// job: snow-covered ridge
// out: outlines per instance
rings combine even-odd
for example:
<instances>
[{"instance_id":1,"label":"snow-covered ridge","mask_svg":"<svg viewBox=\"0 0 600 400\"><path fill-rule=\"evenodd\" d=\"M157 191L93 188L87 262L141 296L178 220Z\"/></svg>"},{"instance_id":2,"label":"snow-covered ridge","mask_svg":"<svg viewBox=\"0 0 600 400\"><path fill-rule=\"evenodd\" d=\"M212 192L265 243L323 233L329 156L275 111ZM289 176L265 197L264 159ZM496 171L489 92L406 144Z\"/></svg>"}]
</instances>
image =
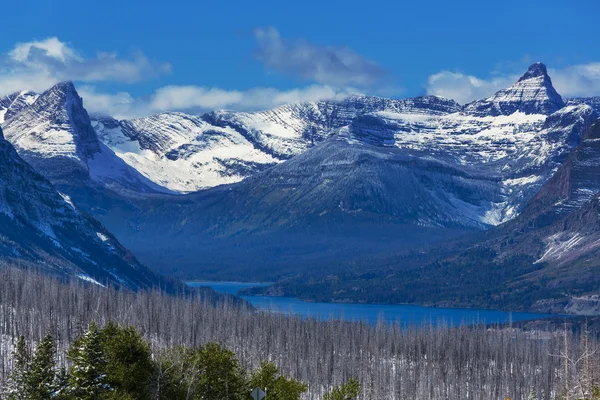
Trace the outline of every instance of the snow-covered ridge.
<instances>
[{"instance_id":1,"label":"snow-covered ridge","mask_svg":"<svg viewBox=\"0 0 600 400\"><path fill-rule=\"evenodd\" d=\"M550 114L554 120L573 112L573 108L566 108L559 94L555 90L543 64L535 63L512 87L500 91L491 97L462 107L452 100L434 96L397 100L369 96L355 95L341 101L326 101L292 104L261 112L250 113L226 111L214 111L198 117L179 113L168 113L127 121L117 121L109 117L93 117L93 123L101 141L127 163L155 183L178 192L189 192L240 181L257 172L302 153L331 136L342 134L373 144L399 147L452 159L463 165L475 165L479 163L502 162L509 168L519 153L530 152L531 163L542 165L561 148L557 142L547 146L539 137ZM573 120L565 125L573 126ZM552 114L562 110L562 114Z\"/></svg>"},{"instance_id":2,"label":"snow-covered ridge","mask_svg":"<svg viewBox=\"0 0 600 400\"><path fill-rule=\"evenodd\" d=\"M167 190L184 193L237 182L303 153L329 138L340 136L372 145L394 147L415 157L436 159L466 170L484 170L497 184L502 196L490 200L489 206L479 206L471 214L483 224L498 224L517 215L521 207L553 173L569 151L578 144L583 131L595 117L594 110L581 102L570 102L567 107L553 87L544 65L536 62L512 87L500 91L491 97L462 107L452 100L434 96L398 100L367 96L353 96L341 101L326 101L292 104L261 112L250 113L226 111L214 111L201 116L167 113L131 120L118 121L108 116L94 115L89 119L72 84L62 84L39 96L27 94L29 104L6 121L7 137L27 159L33 152L39 156L31 162L38 171L37 159L58 158L76 160L92 179L107 184L119 183L148 190ZM18 94L0 108L22 103Z\"/></svg>"},{"instance_id":3,"label":"snow-covered ridge","mask_svg":"<svg viewBox=\"0 0 600 400\"><path fill-rule=\"evenodd\" d=\"M139 172L117 157L110 149L100 142L83 105L83 99L79 96L72 82L62 82L39 95L28 92L16 93L0 100L0 109L4 117L3 126L6 138L16 149L21 156L39 173L56 183L72 183L92 180L107 186L130 187L140 191L166 191L162 187L144 178Z\"/></svg>"},{"instance_id":4,"label":"snow-covered ridge","mask_svg":"<svg viewBox=\"0 0 600 400\"><path fill-rule=\"evenodd\" d=\"M237 182L262 169L281 161L272 155L257 148L245 137L233 128L213 126L198 117L177 113L167 113L129 121L115 121L109 118L97 118L92 123L102 142L120 158L154 183L174 191L187 192L229 183Z\"/></svg>"},{"instance_id":5,"label":"snow-covered ridge","mask_svg":"<svg viewBox=\"0 0 600 400\"><path fill-rule=\"evenodd\" d=\"M81 105L82 100L71 83L63 83L55 86L38 96L30 95L26 97L20 94L7 110L3 127L6 138L17 150L36 170L45 174L56 175L75 173L81 174L87 172L87 158L100 151L100 145L94 132L86 122L87 114ZM14 105L20 98L24 98L21 108L9 117L9 113Z\"/></svg>"}]
</instances>

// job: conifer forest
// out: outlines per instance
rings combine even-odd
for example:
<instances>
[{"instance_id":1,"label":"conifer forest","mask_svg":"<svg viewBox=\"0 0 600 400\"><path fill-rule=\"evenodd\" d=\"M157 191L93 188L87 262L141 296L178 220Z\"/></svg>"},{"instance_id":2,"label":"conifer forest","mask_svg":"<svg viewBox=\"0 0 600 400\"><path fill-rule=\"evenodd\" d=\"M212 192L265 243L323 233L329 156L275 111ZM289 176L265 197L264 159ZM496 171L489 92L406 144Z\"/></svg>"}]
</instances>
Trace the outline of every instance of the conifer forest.
<instances>
[{"instance_id":1,"label":"conifer forest","mask_svg":"<svg viewBox=\"0 0 600 400\"><path fill-rule=\"evenodd\" d=\"M77 280L68 282L29 271L3 267L0 271L0 352L3 399L248 399L253 386L266 388L272 399L558 399L593 399L600 381L600 357L598 340L586 330L525 331L509 325L448 327L441 324L404 327L398 324L351 322L340 320L323 320L255 310L242 302L206 291L182 291L178 296L157 291L135 292L107 288Z\"/></svg>"}]
</instances>

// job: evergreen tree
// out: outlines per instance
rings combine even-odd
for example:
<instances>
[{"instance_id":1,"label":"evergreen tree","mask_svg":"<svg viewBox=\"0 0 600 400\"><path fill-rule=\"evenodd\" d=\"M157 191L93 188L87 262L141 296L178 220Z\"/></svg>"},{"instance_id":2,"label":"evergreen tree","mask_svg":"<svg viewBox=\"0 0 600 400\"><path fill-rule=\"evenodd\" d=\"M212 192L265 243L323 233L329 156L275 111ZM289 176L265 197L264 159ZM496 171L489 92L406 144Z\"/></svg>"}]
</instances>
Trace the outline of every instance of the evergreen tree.
<instances>
[{"instance_id":1,"label":"evergreen tree","mask_svg":"<svg viewBox=\"0 0 600 400\"><path fill-rule=\"evenodd\" d=\"M356 378L351 378L348 382L341 386L337 386L332 389L332 391L324 396L323 400L354 400L359 396L360 392L360 384Z\"/></svg>"},{"instance_id":2,"label":"evergreen tree","mask_svg":"<svg viewBox=\"0 0 600 400\"><path fill-rule=\"evenodd\" d=\"M156 400L187 400L190 396L188 391L190 382L188 378L190 374L190 366L187 362L192 359L189 355L191 353L190 349L181 346L176 348L172 348L161 352L156 356L154 385L152 398Z\"/></svg>"},{"instance_id":3,"label":"evergreen tree","mask_svg":"<svg viewBox=\"0 0 600 400\"><path fill-rule=\"evenodd\" d=\"M258 370L253 373L250 382L250 388L260 388L266 392L269 400L300 400L302 394L307 391L308 387L307 385L301 382L281 376L277 367L271 362L263 362Z\"/></svg>"},{"instance_id":4,"label":"evergreen tree","mask_svg":"<svg viewBox=\"0 0 600 400\"><path fill-rule=\"evenodd\" d=\"M535 388L532 388L527 398L527 400L538 400L537 392Z\"/></svg>"},{"instance_id":5,"label":"evergreen tree","mask_svg":"<svg viewBox=\"0 0 600 400\"><path fill-rule=\"evenodd\" d=\"M69 400L69 395L68 391L69 387L69 376L66 368L62 367L55 375L53 385L52 383L53 391L54 395L53 400Z\"/></svg>"},{"instance_id":6,"label":"evergreen tree","mask_svg":"<svg viewBox=\"0 0 600 400\"><path fill-rule=\"evenodd\" d=\"M31 391L28 382L30 373L31 359L31 354L30 349L23 336L20 336L14 349L12 355L13 368L9 376L3 393L7 400L30 400Z\"/></svg>"},{"instance_id":7,"label":"evergreen tree","mask_svg":"<svg viewBox=\"0 0 600 400\"><path fill-rule=\"evenodd\" d=\"M55 383L56 367L55 357L56 352L54 340L51 334L47 334L38 345L32 359L30 370L28 377L28 385L31 389L30 400L49 400L53 398L55 390L53 384Z\"/></svg>"},{"instance_id":8,"label":"evergreen tree","mask_svg":"<svg viewBox=\"0 0 600 400\"><path fill-rule=\"evenodd\" d=\"M95 323L92 323L84 336L76 340L72 345L67 355L72 364L69 375L68 393L79 400L94 400L99 399L101 394L110 392L111 388L107 381L107 374L106 369L107 363L103 349L101 333Z\"/></svg>"},{"instance_id":9,"label":"evergreen tree","mask_svg":"<svg viewBox=\"0 0 600 400\"><path fill-rule=\"evenodd\" d=\"M197 349L195 355L200 374L197 381L196 390L196 398L206 400L246 400L249 392L249 387L245 378L244 374L234 353L218 343L208 343L205 347Z\"/></svg>"},{"instance_id":10,"label":"evergreen tree","mask_svg":"<svg viewBox=\"0 0 600 400\"><path fill-rule=\"evenodd\" d=\"M126 395L135 400L145 400L151 398L151 390L154 371L149 343L132 327L126 328L110 321L101 331L103 347L107 362L107 382L114 391L111 397L121 399Z\"/></svg>"}]
</instances>

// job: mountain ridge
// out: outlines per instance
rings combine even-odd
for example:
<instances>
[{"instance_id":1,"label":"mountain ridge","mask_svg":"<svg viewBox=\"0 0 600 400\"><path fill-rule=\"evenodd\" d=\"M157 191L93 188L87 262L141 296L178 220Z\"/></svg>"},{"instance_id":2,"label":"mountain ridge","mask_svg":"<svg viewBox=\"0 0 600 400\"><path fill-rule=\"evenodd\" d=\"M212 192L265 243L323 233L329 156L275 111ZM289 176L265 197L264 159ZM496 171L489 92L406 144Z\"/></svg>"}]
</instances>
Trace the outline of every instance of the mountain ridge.
<instances>
[{"instance_id":1,"label":"mountain ridge","mask_svg":"<svg viewBox=\"0 0 600 400\"><path fill-rule=\"evenodd\" d=\"M5 139L0 128L0 223L0 256L6 263L23 264L54 274L81 279L98 284L113 284L131 289L148 288L161 285L168 286L167 282L140 264L132 254L128 251L98 222L90 217L79 212L67 196L58 192L50 182L36 172L22 160L12 146Z\"/></svg>"},{"instance_id":2,"label":"mountain ridge","mask_svg":"<svg viewBox=\"0 0 600 400\"><path fill-rule=\"evenodd\" d=\"M448 273L453 287L438 291L449 296L445 301L424 290L401 300L461 304L470 295L485 306L477 292L465 290L458 298L450 299L462 284L447 267L454 264L459 273L473 273L465 282L502 282L513 274L533 274L551 264L541 258L544 248L564 239L549 233L564 216L550 216L545 238L529 237L526 219L533 211L540 189L557 193L566 188L547 189L576 158L573 152L591 148L588 129L598 116L593 100L570 100L565 103L553 87L544 64L536 63L513 85L488 98L462 106L452 100L431 96L399 100L356 95L344 100L292 104L257 113L214 111L197 117L179 113L168 113L127 121L96 115L84 120L87 132L96 138L108 161L87 156L91 179L79 184L57 182L59 189L70 196L78 207L97 218L145 263L163 272L187 278L278 280L280 289L291 295L310 296L332 296L332 291L323 289L319 274L328 272L360 285L353 295L372 302L377 291L365 292L369 284L351 274L365 271L364 264L373 259L380 269L370 273L408 274L406 281L425 286L433 283L412 266L423 263L432 274ZM101 165L117 165L140 174L139 188L113 172L94 178L92 160ZM590 194L581 190L566 214L589 208ZM530 248L504 252L521 234ZM32 107L26 104L4 123L10 125ZM474 260L493 260L478 272L468 257ZM406 254L434 247L430 257ZM295 275L316 283L313 287L299 285ZM344 300L350 294L343 289L329 300ZM459 254L453 253L455 240L468 249ZM401 268L393 265L397 253L407 264ZM402 285L395 288L383 286L392 293L402 293ZM466 235L478 235L480 241L469 242ZM497 300L498 308L510 304Z\"/></svg>"}]
</instances>

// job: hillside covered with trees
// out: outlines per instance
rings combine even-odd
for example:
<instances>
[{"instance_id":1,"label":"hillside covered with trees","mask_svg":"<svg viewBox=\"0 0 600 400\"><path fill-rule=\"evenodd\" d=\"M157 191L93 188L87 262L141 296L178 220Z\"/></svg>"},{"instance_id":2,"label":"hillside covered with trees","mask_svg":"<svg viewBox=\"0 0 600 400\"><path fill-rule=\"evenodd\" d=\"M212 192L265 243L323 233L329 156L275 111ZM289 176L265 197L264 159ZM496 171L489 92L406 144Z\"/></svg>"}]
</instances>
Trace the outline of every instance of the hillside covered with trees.
<instances>
[{"instance_id":1,"label":"hillside covered with trees","mask_svg":"<svg viewBox=\"0 0 600 400\"><path fill-rule=\"evenodd\" d=\"M464 326L452 328L442 324L404 327L400 324L353 322L338 320L322 320L256 310L226 297L217 299L191 292L175 296L156 291L136 292L107 288L79 281L64 282L31 272L2 267L0 275L0 377L3 387L14 387L15 383L31 380L18 373L24 365L36 379L74 389L76 383L89 381L87 363L100 360L95 372L111 390L105 394L116 396L132 384L139 390L139 382L155 395L170 390L186 392L186 398L228 398L222 392L219 397L203 397L212 373L208 369L217 368L219 386L242 391L259 381L266 387L277 381L297 394L303 389L302 399L323 399L329 393L342 395L342 384L360 385L359 399L522 399L536 391L538 399L562 399L567 392L571 399L586 398L600 380L600 345L594 337L585 333L529 331L505 326ZM32 368L41 359L53 368ZM38 370L46 371L40 379Z\"/></svg>"}]
</instances>

